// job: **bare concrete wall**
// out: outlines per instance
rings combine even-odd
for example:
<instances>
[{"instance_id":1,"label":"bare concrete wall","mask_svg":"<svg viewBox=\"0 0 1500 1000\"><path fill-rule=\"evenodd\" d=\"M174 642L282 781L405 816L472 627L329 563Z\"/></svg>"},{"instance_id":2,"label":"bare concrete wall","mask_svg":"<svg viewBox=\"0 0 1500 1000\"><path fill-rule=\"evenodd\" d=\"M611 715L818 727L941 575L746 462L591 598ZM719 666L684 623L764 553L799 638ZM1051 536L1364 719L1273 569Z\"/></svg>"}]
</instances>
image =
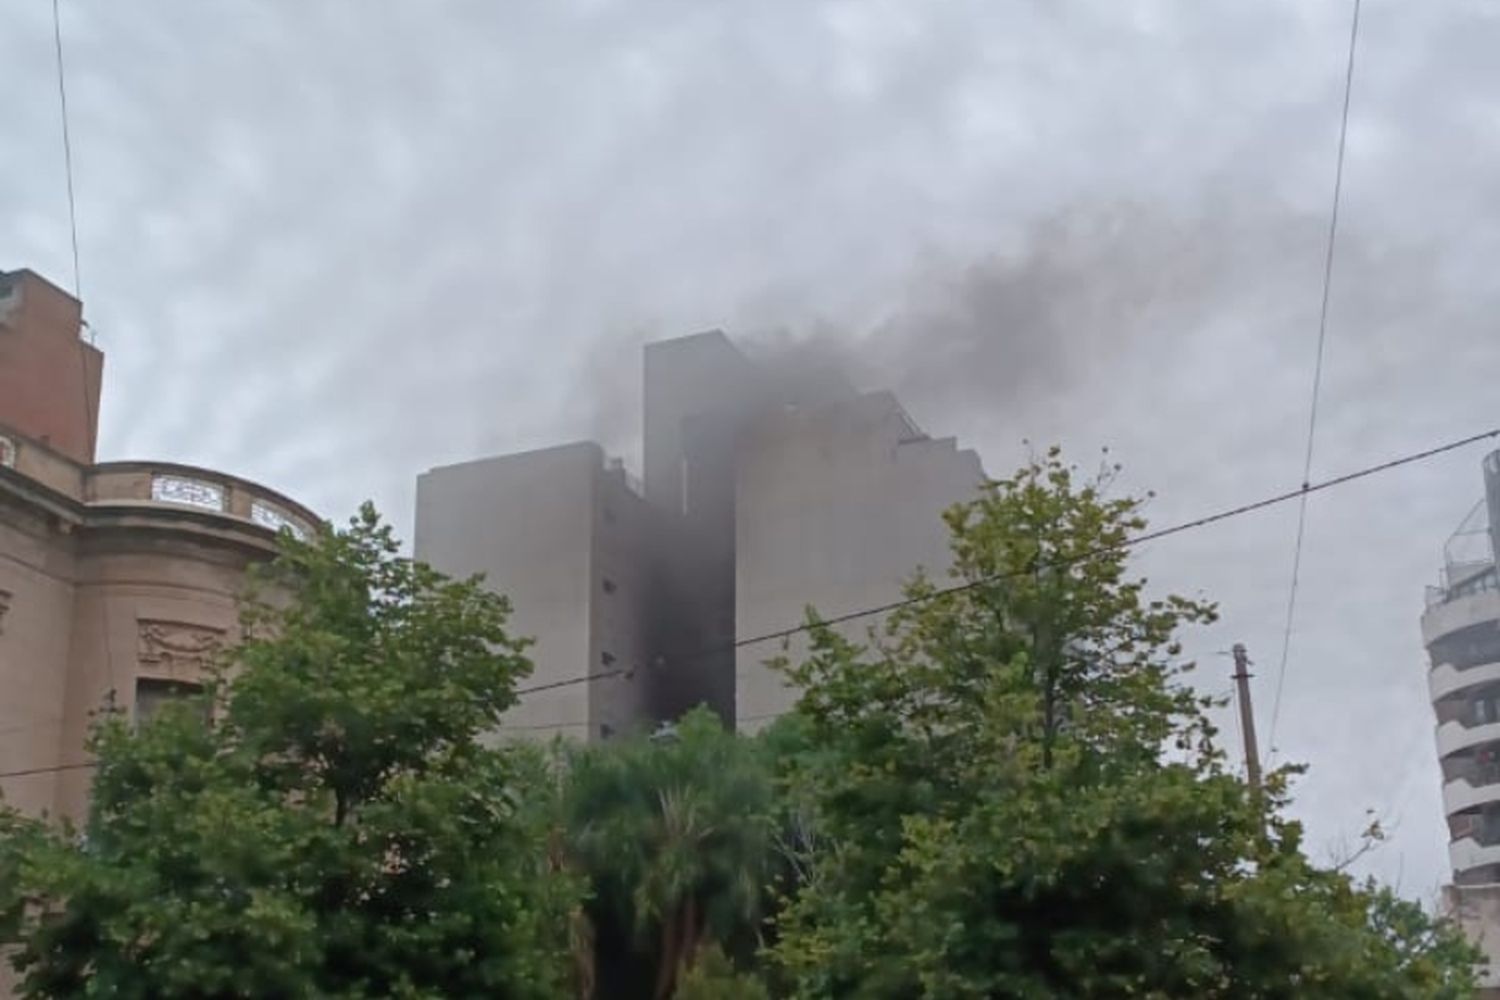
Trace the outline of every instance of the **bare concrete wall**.
<instances>
[{"instance_id":1,"label":"bare concrete wall","mask_svg":"<svg viewBox=\"0 0 1500 1000\"><path fill-rule=\"evenodd\" d=\"M734 538L733 530L734 444L740 428L764 407L768 392L763 371L747 359L721 332L713 331L646 345L644 356L643 447L646 497L654 509L652 546L659 600L653 611L652 632L657 636L660 663L652 679L656 711L664 718L672 718L699 704L707 704L728 721L733 719L732 654L728 649L733 636Z\"/></svg>"},{"instance_id":2,"label":"bare concrete wall","mask_svg":"<svg viewBox=\"0 0 1500 1000\"><path fill-rule=\"evenodd\" d=\"M650 513L643 498L634 492L621 468L596 472L592 562L592 591L589 611L593 644L591 659L598 674L622 669L626 674L599 678L589 684L590 738L608 738L648 724L653 715L653 673L656 669L652 623L654 588L650 548Z\"/></svg>"},{"instance_id":3,"label":"bare concrete wall","mask_svg":"<svg viewBox=\"0 0 1500 1000\"><path fill-rule=\"evenodd\" d=\"M1477 996L1484 998L1500 997L1500 884L1474 886L1443 886L1442 911L1457 921L1471 941L1482 951L1489 963L1481 978L1481 988Z\"/></svg>"},{"instance_id":4,"label":"bare concrete wall","mask_svg":"<svg viewBox=\"0 0 1500 1000\"><path fill-rule=\"evenodd\" d=\"M644 433L645 501L627 488L622 470L607 469L597 445L581 443L435 469L418 478L416 554L451 575L486 574L492 588L514 598L516 632L537 637L535 675L527 685L564 685L529 697L506 720L516 735L566 734L595 737L678 715L697 704L707 704L728 721L753 722L785 709L793 699L759 663L777 650L769 645L735 651L735 640L798 623L808 602L830 615L891 600L919 564L942 573L949 557L941 509L971 494L983 475L975 454L919 433L889 393L855 394L845 381L762 367L744 356L719 332L648 344L645 354ZM631 683L618 678L581 679L622 668L636 671Z\"/></svg>"},{"instance_id":5,"label":"bare concrete wall","mask_svg":"<svg viewBox=\"0 0 1500 1000\"><path fill-rule=\"evenodd\" d=\"M606 687L617 688L620 682L584 683L583 678L609 669L601 660L604 649L593 628L593 605L602 585L595 569L596 535L603 511L596 486L603 472L604 454L596 444L579 443L433 469L418 478L415 541L415 556L454 577L482 574L488 587L512 600L512 633L536 639L529 652L536 670L521 686L565 685L525 696L501 726L512 735L547 737L557 733L583 739L597 730L590 694L605 696ZM615 528L625 529L627 512L617 503ZM610 560L617 560L621 550L611 548Z\"/></svg>"},{"instance_id":6,"label":"bare concrete wall","mask_svg":"<svg viewBox=\"0 0 1500 1000\"><path fill-rule=\"evenodd\" d=\"M736 629L740 641L801 623L808 604L828 618L899 599L902 585L919 567L944 580L949 564L948 532L939 515L949 505L973 496L984 474L975 453L957 449L951 439L935 440L921 436L889 393L867 394L851 401L783 411L763 420L740 442L736 510ZM763 662L781 651L779 641L740 647L736 654L736 716L741 729L756 730L793 705L796 695ZM859 639L877 620L869 617L840 628ZM806 648L800 638L790 643L789 656L798 657Z\"/></svg>"}]
</instances>

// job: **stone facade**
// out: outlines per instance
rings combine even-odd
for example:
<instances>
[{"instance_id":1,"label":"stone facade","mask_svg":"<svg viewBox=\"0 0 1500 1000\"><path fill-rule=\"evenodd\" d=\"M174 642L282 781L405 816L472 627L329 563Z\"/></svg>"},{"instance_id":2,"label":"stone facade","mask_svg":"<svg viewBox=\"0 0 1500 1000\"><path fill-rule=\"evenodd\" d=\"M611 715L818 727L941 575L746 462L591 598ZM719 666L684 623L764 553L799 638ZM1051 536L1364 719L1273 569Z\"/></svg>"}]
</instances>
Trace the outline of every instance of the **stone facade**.
<instances>
[{"instance_id":1,"label":"stone facade","mask_svg":"<svg viewBox=\"0 0 1500 1000\"><path fill-rule=\"evenodd\" d=\"M262 486L209 470L165 462L93 462L101 355L80 339L79 306L72 298L28 271L0 276L0 440L6 443L0 469L0 797L32 815L83 816L91 775L84 742L97 711L110 707L132 714L139 698L155 692L188 690L200 683L216 652L234 639L246 568L274 556L277 536L263 512L274 511L293 531L310 532L318 519L301 505ZM26 393L11 392L24 381Z\"/></svg>"}]
</instances>

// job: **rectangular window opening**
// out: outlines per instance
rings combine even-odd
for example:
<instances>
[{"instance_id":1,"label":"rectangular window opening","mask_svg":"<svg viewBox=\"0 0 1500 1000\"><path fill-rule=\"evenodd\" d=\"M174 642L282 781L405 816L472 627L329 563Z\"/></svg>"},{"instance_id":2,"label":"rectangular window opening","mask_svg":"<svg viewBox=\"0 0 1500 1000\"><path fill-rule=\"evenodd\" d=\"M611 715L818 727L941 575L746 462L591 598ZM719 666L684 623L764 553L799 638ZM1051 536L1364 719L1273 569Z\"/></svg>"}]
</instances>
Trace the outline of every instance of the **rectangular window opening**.
<instances>
[{"instance_id":1,"label":"rectangular window opening","mask_svg":"<svg viewBox=\"0 0 1500 1000\"><path fill-rule=\"evenodd\" d=\"M196 683L143 677L137 679L135 689L134 720L138 726L147 723L166 705L203 695L203 686ZM203 713L207 717L208 707L205 703Z\"/></svg>"}]
</instances>

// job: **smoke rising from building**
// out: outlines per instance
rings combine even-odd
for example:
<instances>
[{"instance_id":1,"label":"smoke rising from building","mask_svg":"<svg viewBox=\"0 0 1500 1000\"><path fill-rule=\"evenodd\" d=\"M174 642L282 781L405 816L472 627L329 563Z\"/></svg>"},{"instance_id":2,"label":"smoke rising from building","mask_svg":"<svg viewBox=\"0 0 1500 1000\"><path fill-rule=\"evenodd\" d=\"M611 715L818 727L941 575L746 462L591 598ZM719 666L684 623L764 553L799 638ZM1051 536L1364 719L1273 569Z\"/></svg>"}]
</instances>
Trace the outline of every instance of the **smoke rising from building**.
<instances>
[{"instance_id":1,"label":"smoke rising from building","mask_svg":"<svg viewBox=\"0 0 1500 1000\"><path fill-rule=\"evenodd\" d=\"M975 420L1014 439L1044 432L1060 409L1076 409L1097 393L1116 394L1136 384L1143 393L1172 392L1180 359L1208 340L1246 339L1262 350L1285 352L1293 382L1305 382L1316 333L1327 220L1283 205L1239 201L1203 205L1189 211L1142 203L1080 204L1025 221L1011 233L996 234L994 249L969 259L929 258L890 294L891 303L838 314L796 315L802 304L791 304L777 325L739 333L745 348L763 364L805 373L842 372L857 386L890 385L922 417ZM1445 292L1441 261L1424 247L1390 240L1350 222L1340 237L1331 304L1341 334L1330 350L1401 354L1436 313L1448 324L1481 325L1487 311L1471 290L1461 299ZM638 405L638 377L634 356L646 334L602 336L590 350L587 373L595 436L621 451L633 451L638 433L630 416Z\"/></svg>"}]
</instances>

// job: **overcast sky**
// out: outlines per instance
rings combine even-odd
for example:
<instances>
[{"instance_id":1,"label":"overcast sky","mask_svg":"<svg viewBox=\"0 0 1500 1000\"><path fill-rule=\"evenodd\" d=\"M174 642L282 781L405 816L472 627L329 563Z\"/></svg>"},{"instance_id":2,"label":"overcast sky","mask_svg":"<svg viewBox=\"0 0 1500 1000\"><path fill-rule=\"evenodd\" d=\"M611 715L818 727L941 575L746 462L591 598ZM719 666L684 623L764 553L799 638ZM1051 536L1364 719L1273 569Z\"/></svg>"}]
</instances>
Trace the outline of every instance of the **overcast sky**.
<instances>
[{"instance_id":1,"label":"overcast sky","mask_svg":"<svg viewBox=\"0 0 1500 1000\"><path fill-rule=\"evenodd\" d=\"M840 353L866 387L892 385L930 433L956 434L1000 474L1025 455L1021 439L1058 444L1089 464L1107 444L1162 525L1296 486L1301 473L1350 12L1347 0L906 2L550 0L525 3L63 2L86 313L107 356L101 449L105 458L167 458L231 471L279 488L338 520L369 496L409 535L415 474L439 463L592 436L635 458L640 342L719 326L754 347L810 337ZM1314 479L1500 424L1500 16L1490 0L1366 1L1358 54ZM1310 504L1302 587L1275 746L1311 766L1297 803L1317 854L1355 836L1372 808L1396 828L1366 869L1426 899L1448 870L1418 617L1445 540L1481 492L1478 447L1317 496ZM28 267L72 285L49 0L10 0L0 30L0 268ZM1190 639L1208 690L1227 690L1230 665L1214 652L1243 640L1255 658L1263 744L1268 742L1296 519L1290 506L1151 545L1140 560L1155 584L1220 600L1224 624Z\"/></svg>"}]
</instances>

